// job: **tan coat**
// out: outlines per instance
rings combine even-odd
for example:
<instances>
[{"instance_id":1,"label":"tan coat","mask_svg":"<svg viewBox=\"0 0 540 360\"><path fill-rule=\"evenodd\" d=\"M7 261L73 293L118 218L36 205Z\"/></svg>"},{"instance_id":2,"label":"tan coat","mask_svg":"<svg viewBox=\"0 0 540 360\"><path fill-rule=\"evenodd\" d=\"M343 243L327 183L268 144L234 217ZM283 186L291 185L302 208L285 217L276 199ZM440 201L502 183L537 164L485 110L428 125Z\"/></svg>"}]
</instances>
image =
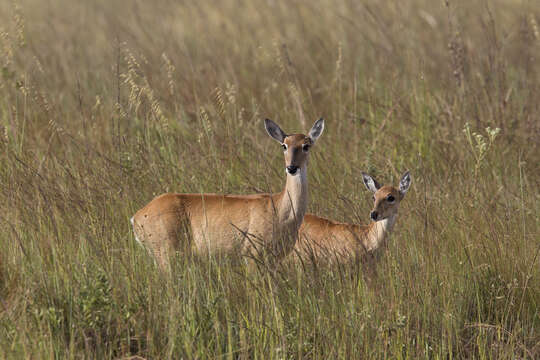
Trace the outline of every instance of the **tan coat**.
<instances>
[{"instance_id":1,"label":"tan coat","mask_svg":"<svg viewBox=\"0 0 540 360\"><path fill-rule=\"evenodd\" d=\"M303 220L308 202L307 168L309 151L324 129L324 120L320 119L313 126L308 135L298 134L286 135L277 124L267 119L265 125L268 134L280 143L284 153L286 176L285 190L277 194L233 195L205 194L179 194L169 193L158 196L135 214L131 220L136 239L154 255L162 269L168 268L168 257L174 251L191 251L202 254L235 256L269 254L271 258L279 260L291 252L296 242L299 228Z\"/></svg>"},{"instance_id":2,"label":"tan coat","mask_svg":"<svg viewBox=\"0 0 540 360\"><path fill-rule=\"evenodd\" d=\"M263 249L253 247L261 244L278 257L283 257L293 249L298 229L303 219L307 205L307 182L300 179L306 175L299 175L295 177L288 177L285 190L277 194L235 195L203 194L164 194L157 197L136 213L132 220L136 238L152 251L161 266L166 266L168 256L172 250L185 250L218 255L254 255Z\"/></svg>"},{"instance_id":3,"label":"tan coat","mask_svg":"<svg viewBox=\"0 0 540 360\"><path fill-rule=\"evenodd\" d=\"M411 181L410 175L407 171L401 178L399 188L391 186L381 186L369 175L362 173L364 184L373 194L374 206L369 216L375 221L367 225L360 225L337 222L311 214L305 215L304 220L299 230L299 239L295 245L294 252L295 260L326 262L344 262L356 257L371 254L384 245L393 229L396 221L400 202L404 197L409 188Z\"/></svg>"}]
</instances>

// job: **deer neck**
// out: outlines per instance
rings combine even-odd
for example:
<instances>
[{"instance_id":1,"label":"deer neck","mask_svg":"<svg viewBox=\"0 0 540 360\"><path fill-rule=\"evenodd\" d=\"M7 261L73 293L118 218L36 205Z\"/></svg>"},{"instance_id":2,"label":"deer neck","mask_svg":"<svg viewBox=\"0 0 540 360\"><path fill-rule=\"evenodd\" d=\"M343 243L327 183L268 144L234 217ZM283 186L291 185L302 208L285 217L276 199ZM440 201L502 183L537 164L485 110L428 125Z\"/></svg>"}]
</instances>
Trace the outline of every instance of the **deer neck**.
<instances>
[{"instance_id":1,"label":"deer neck","mask_svg":"<svg viewBox=\"0 0 540 360\"><path fill-rule=\"evenodd\" d=\"M367 251L374 251L381 247L391 234L397 218L397 213L382 220L372 223L367 234L368 235L365 239L365 243L364 245Z\"/></svg>"},{"instance_id":2,"label":"deer neck","mask_svg":"<svg viewBox=\"0 0 540 360\"><path fill-rule=\"evenodd\" d=\"M301 167L296 175L287 174L286 187L280 195L279 203L277 205L277 216L281 224L282 223L289 224L294 223L298 228L302 222L307 208L308 198L307 167Z\"/></svg>"}]
</instances>

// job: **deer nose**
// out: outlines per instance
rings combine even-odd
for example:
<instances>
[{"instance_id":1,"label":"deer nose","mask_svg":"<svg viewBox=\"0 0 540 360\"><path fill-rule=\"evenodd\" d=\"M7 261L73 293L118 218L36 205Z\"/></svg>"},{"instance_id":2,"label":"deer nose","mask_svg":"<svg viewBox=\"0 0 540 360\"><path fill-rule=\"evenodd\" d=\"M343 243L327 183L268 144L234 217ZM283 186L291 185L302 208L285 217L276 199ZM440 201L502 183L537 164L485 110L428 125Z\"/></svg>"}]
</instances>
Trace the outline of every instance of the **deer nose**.
<instances>
[{"instance_id":1,"label":"deer nose","mask_svg":"<svg viewBox=\"0 0 540 360\"><path fill-rule=\"evenodd\" d=\"M298 166L287 166L286 168L288 173L292 175L293 175L297 172L298 168Z\"/></svg>"},{"instance_id":2,"label":"deer nose","mask_svg":"<svg viewBox=\"0 0 540 360\"><path fill-rule=\"evenodd\" d=\"M375 221L376 221L378 217L378 213L376 211L372 211L370 214L371 219Z\"/></svg>"}]
</instances>

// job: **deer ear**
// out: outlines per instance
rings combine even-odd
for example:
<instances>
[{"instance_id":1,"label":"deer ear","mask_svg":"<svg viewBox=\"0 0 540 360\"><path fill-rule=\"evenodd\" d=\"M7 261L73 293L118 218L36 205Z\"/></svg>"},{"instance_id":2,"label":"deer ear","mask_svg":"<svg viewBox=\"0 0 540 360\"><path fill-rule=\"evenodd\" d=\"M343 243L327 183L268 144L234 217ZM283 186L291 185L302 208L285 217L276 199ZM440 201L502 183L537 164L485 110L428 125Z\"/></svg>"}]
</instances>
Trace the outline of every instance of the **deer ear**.
<instances>
[{"instance_id":1,"label":"deer ear","mask_svg":"<svg viewBox=\"0 0 540 360\"><path fill-rule=\"evenodd\" d=\"M410 186L411 182L411 178L408 170L403 175L400 181L399 186L399 191L402 196L404 196L408 190Z\"/></svg>"},{"instance_id":2,"label":"deer ear","mask_svg":"<svg viewBox=\"0 0 540 360\"><path fill-rule=\"evenodd\" d=\"M372 192L375 193L380 187L379 183L373 178L369 175L363 172L362 171L362 175L363 181L367 189Z\"/></svg>"},{"instance_id":3,"label":"deer ear","mask_svg":"<svg viewBox=\"0 0 540 360\"><path fill-rule=\"evenodd\" d=\"M308 135L314 144L315 143L322 133L324 129L324 120L325 119L321 118L320 119L316 121L310 130Z\"/></svg>"},{"instance_id":4,"label":"deer ear","mask_svg":"<svg viewBox=\"0 0 540 360\"><path fill-rule=\"evenodd\" d=\"M264 122L267 133L273 138L282 144L283 144L285 137L287 136L282 130L276 123L269 119L265 119Z\"/></svg>"}]
</instances>

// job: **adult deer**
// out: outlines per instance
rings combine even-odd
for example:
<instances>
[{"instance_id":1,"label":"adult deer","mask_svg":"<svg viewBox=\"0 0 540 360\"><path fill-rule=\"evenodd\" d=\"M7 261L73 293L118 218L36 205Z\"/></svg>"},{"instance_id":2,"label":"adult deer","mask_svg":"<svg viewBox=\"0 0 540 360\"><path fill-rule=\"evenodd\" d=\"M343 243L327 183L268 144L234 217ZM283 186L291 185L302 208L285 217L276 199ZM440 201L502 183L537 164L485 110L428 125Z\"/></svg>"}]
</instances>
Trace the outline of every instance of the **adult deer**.
<instances>
[{"instance_id":1,"label":"adult deer","mask_svg":"<svg viewBox=\"0 0 540 360\"><path fill-rule=\"evenodd\" d=\"M396 221L399 206L410 186L412 180L408 171L402 176L398 188L389 185L381 187L377 181L369 175L362 173L363 181L368 190L374 193L373 197L374 205L369 217L374 221L368 225L360 225L337 222L310 214L306 214L303 222L299 231L299 239L296 244L294 252L304 260L313 260L327 262L344 261L356 256L372 253L384 244L391 232Z\"/></svg>"},{"instance_id":2,"label":"adult deer","mask_svg":"<svg viewBox=\"0 0 540 360\"><path fill-rule=\"evenodd\" d=\"M167 269L170 252L183 249L197 253L246 255L263 252L273 254L278 260L287 255L294 247L300 226L304 217L308 201L307 167L310 150L324 130L324 121L322 118L315 122L308 135L298 134L287 135L278 125L269 119L264 120L267 133L281 144L284 152L286 176L285 188L282 192L274 194L234 195L206 194L183 194L169 193L158 196L135 214L131 219L136 239L152 252L161 268Z\"/></svg>"}]
</instances>

